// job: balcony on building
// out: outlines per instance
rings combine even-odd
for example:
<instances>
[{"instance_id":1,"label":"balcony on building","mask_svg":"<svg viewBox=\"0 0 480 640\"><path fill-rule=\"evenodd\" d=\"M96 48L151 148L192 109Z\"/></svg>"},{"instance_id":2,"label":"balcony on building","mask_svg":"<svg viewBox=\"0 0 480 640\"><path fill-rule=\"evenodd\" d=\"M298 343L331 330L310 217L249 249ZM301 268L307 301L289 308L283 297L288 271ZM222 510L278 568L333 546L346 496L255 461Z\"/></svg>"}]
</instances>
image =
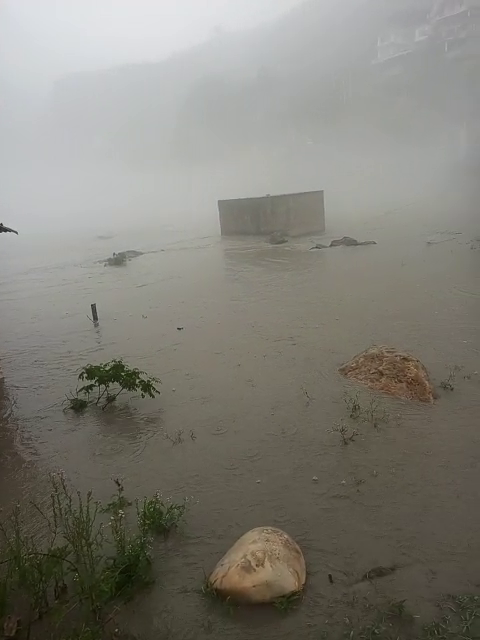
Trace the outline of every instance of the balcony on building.
<instances>
[{"instance_id":1,"label":"balcony on building","mask_svg":"<svg viewBox=\"0 0 480 640\"><path fill-rule=\"evenodd\" d=\"M480 0L437 0L435 3L430 16L432 23L469 18L473 11L480 9Z\"/></svg>"},{"instance_id":2,"label":"balcony on building","mask_svg":"<svg viewBox=\"0 0 480 640\"><path fill-rule=\"evenodd\" d=\"M377 44L377 55L373 62L376 64L385 62L397 58L407 56L413 52L415 41L415 34L413 29L398 29L397 30L391 31L384 35L379 36Z\"/></svg>"}]
</instances>

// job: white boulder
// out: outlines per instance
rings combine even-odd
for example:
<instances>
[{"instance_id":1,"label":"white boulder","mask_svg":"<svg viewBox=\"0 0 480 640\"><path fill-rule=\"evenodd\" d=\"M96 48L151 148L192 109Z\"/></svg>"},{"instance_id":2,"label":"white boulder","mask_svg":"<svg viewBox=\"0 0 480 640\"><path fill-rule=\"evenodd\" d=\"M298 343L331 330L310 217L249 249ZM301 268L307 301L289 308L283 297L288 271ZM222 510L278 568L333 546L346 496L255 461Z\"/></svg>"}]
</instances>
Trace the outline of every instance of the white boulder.
<instances>
[{"instance_id":1,"label":"white boulder","mask_svg":"<svg viewBox=\"0 0 480 640\"><path fill-rule=\"evenodd\" d=\"M238 602L249 603L270 603L279 598L302 590L306 580L306 566L302 552L294 540L286 533L276 528L268 527L260 527L252 530L241 537L217 564L209 579L210 586L221 596Z\"/></svg>"}]
</instances>

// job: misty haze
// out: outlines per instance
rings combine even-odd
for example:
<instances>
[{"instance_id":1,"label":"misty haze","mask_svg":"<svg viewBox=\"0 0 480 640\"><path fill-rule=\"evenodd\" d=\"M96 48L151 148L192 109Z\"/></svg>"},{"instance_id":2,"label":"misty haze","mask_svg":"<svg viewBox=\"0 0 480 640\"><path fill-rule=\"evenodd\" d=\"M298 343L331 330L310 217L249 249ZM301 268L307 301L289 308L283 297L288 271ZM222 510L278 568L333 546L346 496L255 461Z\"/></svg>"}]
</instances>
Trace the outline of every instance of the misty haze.
<instances>
[{"instance_id":1,"label":"misty haze","mask_svg":"<svg viewBox=\"0 0 480 640\"><path fill-rule=\"evenodd\" d=\"M478 638L479 630L480 345L479 337L480 0L4 0L0 4L0 616L5 638L98 640L328 638Z\"/></svg>"}]
</instances>

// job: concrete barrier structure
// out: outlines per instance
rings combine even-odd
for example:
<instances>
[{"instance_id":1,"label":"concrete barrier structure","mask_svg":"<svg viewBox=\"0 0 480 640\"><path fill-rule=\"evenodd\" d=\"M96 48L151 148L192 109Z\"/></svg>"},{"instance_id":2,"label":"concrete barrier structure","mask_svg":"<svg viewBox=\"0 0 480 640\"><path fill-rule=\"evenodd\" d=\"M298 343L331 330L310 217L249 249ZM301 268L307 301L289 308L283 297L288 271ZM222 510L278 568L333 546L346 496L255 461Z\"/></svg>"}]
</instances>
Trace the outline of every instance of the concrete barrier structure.
<instances>
[{"instance_id":1,"label":"concrete barrier structure","mask_svg":"<svg viewBox=\"0 0 480 640\"><path fill-rule=\"evenodd\" d=\"M325 229L324 191L313 191L291 194L224 200L218 201L221 232L221 236L246 235L268 235L278 231L292 237L315 233L323 233Z\"/></svg>"}]
</instances>

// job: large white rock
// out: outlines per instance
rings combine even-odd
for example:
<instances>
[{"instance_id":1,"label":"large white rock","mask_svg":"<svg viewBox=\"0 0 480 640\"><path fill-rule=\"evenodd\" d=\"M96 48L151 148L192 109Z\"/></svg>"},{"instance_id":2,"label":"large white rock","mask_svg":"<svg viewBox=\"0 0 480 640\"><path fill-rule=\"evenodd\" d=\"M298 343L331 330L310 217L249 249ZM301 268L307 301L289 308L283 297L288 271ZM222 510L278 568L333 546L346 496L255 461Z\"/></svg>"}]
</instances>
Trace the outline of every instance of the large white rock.
<instances>
[{"instance_id":1,"label":"large white rock","mask_svg":"<svg viewBox=\"0 0 480 640\"><path fill-rule=\"evenodd\" d=\"M269 603L279 598L302 590L306 580L306 567L302 552L294 540L287 534L279 529L268 527L262 527L251 530L241 537L217 564L209 579L210 586L222 596L239 602L250 603Z\"/></svg>"}]
</instances>

